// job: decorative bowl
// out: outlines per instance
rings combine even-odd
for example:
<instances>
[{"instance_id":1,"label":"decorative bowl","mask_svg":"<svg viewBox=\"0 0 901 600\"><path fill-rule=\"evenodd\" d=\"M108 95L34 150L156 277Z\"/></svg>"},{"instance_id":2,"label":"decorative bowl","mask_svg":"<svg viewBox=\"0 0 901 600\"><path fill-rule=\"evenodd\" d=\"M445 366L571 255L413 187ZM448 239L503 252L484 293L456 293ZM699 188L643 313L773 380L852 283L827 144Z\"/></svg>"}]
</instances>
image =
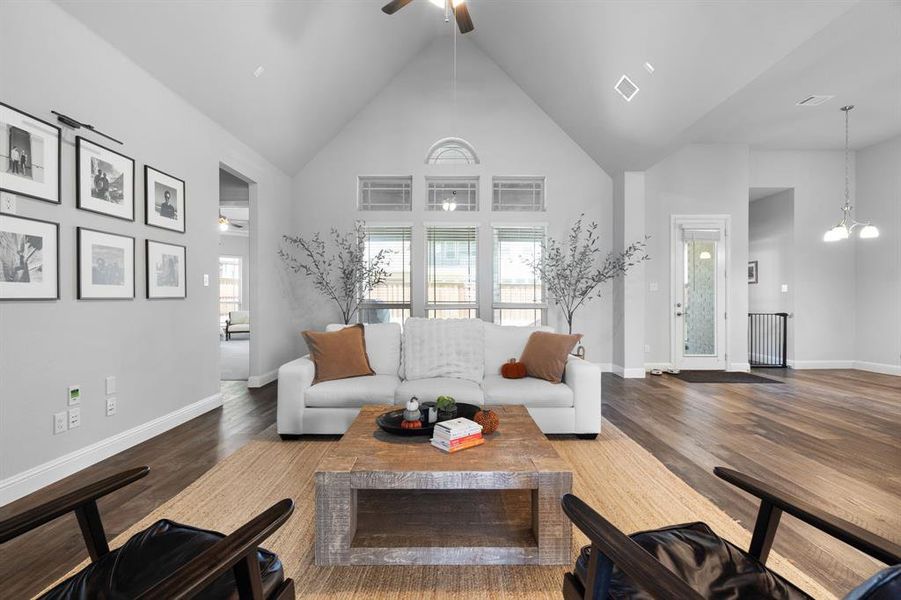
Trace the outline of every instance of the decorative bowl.
<instances>
[{"instance_id":1,"label":"decorative bowl","mask_svg":"<svg viewBox=\"0 0 901 600\"><path fill-rule=\"evenodd\" d=\"M428 408L436 405L432 402L427 402L420 405L423 412L421 428L409 429L402 428L401 425L403 418L404 409L402 408L383 413L376 418L377 425L385 432L394 435L410 437L415 436L432 436L435 423L428 423ZM472 419L481 408L480 406L457 402L457 418L467 418Z\"/></svg>"}]
</instances>

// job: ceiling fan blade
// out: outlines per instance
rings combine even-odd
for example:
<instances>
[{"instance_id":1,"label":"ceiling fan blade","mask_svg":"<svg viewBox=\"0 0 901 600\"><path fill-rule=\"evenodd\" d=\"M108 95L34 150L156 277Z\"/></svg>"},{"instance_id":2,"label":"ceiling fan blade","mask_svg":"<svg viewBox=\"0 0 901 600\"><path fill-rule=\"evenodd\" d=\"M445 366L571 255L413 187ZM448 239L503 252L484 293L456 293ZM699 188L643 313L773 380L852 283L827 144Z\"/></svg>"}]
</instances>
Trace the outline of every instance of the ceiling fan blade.
<instances>
[{"instance_id":1,"label":"ceiling fan blade","mask_svg":"<svg viewBox=\"0 0 901 600\"><path fill-rule=\"evenodd\" d=\"M240 229L242 229L246 226L231 222L229 224L234 227Z\"/></svg>"},{"instance_id":2,"label":"ceiling fan blade","mask_svg":"<svg viewBox=\"0 0 901 600\"><path fill-rule=\"evenodd\" d=\"M393 0L387 4L383 6L381 10L385 13L389 15L393 14L411 2L413 0Z\"/></svg>"},{"instance_id":3,"label":"ceiling fan blade","mask_svg":"<svg viewBox=\"0 0 901 600\"><path fill-rule=\"evenodd\" d=\"M474 26L467 7L467 3L464 1L454 7L454 11L457 23L461 34L465 34L474 30Z\"/></svg>"}]
</instances>

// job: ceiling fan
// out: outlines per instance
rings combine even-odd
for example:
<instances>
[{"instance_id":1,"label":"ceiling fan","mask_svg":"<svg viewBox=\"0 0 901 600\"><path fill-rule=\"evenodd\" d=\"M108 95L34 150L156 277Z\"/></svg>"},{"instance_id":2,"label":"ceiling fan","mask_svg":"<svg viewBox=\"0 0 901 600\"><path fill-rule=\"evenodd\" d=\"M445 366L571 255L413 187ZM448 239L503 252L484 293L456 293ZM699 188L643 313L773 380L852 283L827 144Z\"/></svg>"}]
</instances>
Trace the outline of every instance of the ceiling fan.
<instances>
[{"instance_id":1,"label":"ceiling fan","mask_svg":"<svg viewBox=\"0 0 901 600\"><path fill-rule=\"evenodd\" d=\"M446 16L452 9L461 34L465 34L474 30L474 26L467 7L466 0L429 0L435 4L444 5L446 12ZM393 0L382 7L382 11L390 16L414 0Z\"/></svg>"}]
</instances>

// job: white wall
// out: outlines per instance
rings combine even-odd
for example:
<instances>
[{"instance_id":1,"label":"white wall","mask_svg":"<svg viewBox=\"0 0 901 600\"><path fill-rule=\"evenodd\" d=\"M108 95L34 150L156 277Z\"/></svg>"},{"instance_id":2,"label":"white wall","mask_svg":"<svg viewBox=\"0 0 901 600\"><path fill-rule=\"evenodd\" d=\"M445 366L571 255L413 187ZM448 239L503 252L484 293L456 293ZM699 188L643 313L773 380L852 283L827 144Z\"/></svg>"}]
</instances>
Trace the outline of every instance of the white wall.
<instances>
[{"instance_id":1,"label":"white wall","mask_svg":"<svg viewBox=\"0 0 901 600\"><path fill-rule=\"evenodd\" d=\"M17 214L60 223L61 300L53 302L3 302L0 311L0 504L173 424L164 417L178 411L182 419L192 414L186 407L204 410L216 406L219 374L217 343L218 170L221 161L256 182L255 243L250 256L264 265L256 270L256 352L251 367L256 374L272 370L293 355L293 339L276 256L277 241L291 219L290 179L51 2L40 1L0 3L0 99L49 121L51 108L72 114L125 141L120 150L136 159L137 221L131 223L75 209L73 131L65 130L62 151L62 206L19 198ZM84 226L136 237L136 299L127 301L76 301L75 226ZM143 164L147 163L187 180L186 235L143 226ZM144 298L144 240L148 238L187 245L188 299L150 302ZM68 384L82 385L81 427L59 435L52 435L52 414L65 409ZM118 415L106 418L103 382L107 375L117 376ZM203 273L211 274L211 286L202 287ZM59 461L51 468L39 467L50 461ZM90 451L76 456L69 454L86 448Z\"/></svg>"},{"instance_id":2,"label":"white wall","mask_svg":"<svg viewBox=\"0 0 901 600\"><path fill-rule=\"evenodd\" d=\"M645 339L650 348L645 361L653 365L667 365L671 364L671 275L671 215L728 215L731 220L727 290L727 369L742 370L747 368L747 317L748 297L746 277L748 238L748 147L743 145L715 144L693 144L680 149L645 172L645 221L651 259L646 265L644 275L646 288L645 321ZM650 291L650 284L658 285L658 291Z\"/></svg>"},{"instance_id":3,"label":"white wall","mask_svg":"<svg viewBox=\"0 0 901 600\"><path fill-rule=\"evenodd\" d=\"M854 366L856 280L855 267L855 242L823 243L822 238L825 231L840 220L844 185L844 155L842 151L752 151L750 155L750 187L794 188L794 298L793 323L795 358L791 365L797 368L850 368ZM851 175L852 197L854 182L854 170L852 162Z\"/></svg>"},{"instance_id":4,"label":"white wall","mask_svg":"<svg viewBox=\"0 0 901 600\"><path fill-rule=\"evenodd\" d=\"M856 155L857 182L855 200L855 213L858 219L870 220L880 228L880 238L856 241L856 311L856 366L901 376L901 136L859 151Z\"/></svg>"},{"instance_id":5,"label":"white wall","mask_svg":"<svg viewBox=\"0 0 901 600\"><path fill-rule=\"evenodd\" d=\"M491 319L491 223L546 223L552 236L562 238L570 224L584 211L587 220L598 220L605 250L612 248L612 184L609 176L512 82L501 69L468 40L458 38L458 99L455 128L451 79L451 39L443 37L419 55L295 177L296 227L299 232L326 231L332 226L349 227L355 217L375 221L414 223L413 315L421 316L425 296L423 222L454 221L480 224L479 296L482 318ZM359 213L355 210L357 175L413 175L413 213ZM535 214L497 213L490 212L492 175L543 175L547 177L547 212ZM440 213L424 211L425 175L478 175L480 179L480 211L476 213ZM611 359L611 289L604 300L593 302L575 316L574 330L584 333L589 360L608 364ZM427 150L436 140L455 134L473 143L482 163L468 167L424 165ZM295 311L297 328L320 327L337 318L337 312L305 286L297 286ZM550 324L565 329L565 322L553 307ZM298 335L298 353L303 349Z\"/></svg>"},{"instance_id":6,"label":"white wall","mask_svg":"<svg viewBox=\"0 0 901 600\"><path fill-rule=\"evenodd\" d=\"M749 312L767 313L778 312L793 313L794 275L794 223L793 190L787 190L750 202L749 217L749 261L758 261L758 283L748 285L749 299ZM793 330L794 317L787 320L787 359L793 362L795 341ZM782 285L787 285L787 291L782 291Z\"/></svg>"},{"instance_id":7,"label":"white wall","mask_svg":"<svg viewBox=\"0 0 901 600\"><path fill-rule=\"evenodd\" d=\"M242 271L241 275L242 289L241 310L251 310L250 305L250 259L249 236L245 235L227 234L219 234L219 256L229 256L241 258ZM273 260L271 256L269 260Z\"/></svg>"}]
</instances>

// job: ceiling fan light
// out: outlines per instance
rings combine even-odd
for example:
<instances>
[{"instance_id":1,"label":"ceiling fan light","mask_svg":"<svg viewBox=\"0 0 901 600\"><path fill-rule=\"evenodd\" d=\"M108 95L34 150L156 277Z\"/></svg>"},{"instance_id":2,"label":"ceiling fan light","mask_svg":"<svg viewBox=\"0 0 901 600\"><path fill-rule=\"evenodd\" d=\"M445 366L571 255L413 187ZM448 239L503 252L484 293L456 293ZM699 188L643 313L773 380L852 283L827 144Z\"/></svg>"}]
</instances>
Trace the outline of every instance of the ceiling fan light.
<instances>
[{"instance_id":1,"label":"ceiling fan light","mask_svg":"<svg viewBox=\"0 0 901 600\"><path fill-rule=\"evenodd\" d=\"M708 260L712 258L712 256L710 252L705 250L705 251L700 252L699 257L699 259L704 260Z\"/></svg>"},{"instance_id":2,"label":"ceiling fan light","mask_svg":"<svg viewBox=\"0 0 901 600\"><path fill-rule=\"evenodd\" d=\"M837 225L826 232L823 237L823 241L828 242L841 241L839 240L847 239L849 235L847 228L843 225L839 224L841 225Z\"/></svg>"},{"instance_id":3,"label":"ceiling fan light","mask_svg":"<svg viewBox=\"0 0 901 600\"><path fill-rule=\"evenodd\" d=\"M866 224L860 231L859 236L862 239L871 239L879 237L879 231L877 227L870 224Z\"/></svg>"}]
</instances>

